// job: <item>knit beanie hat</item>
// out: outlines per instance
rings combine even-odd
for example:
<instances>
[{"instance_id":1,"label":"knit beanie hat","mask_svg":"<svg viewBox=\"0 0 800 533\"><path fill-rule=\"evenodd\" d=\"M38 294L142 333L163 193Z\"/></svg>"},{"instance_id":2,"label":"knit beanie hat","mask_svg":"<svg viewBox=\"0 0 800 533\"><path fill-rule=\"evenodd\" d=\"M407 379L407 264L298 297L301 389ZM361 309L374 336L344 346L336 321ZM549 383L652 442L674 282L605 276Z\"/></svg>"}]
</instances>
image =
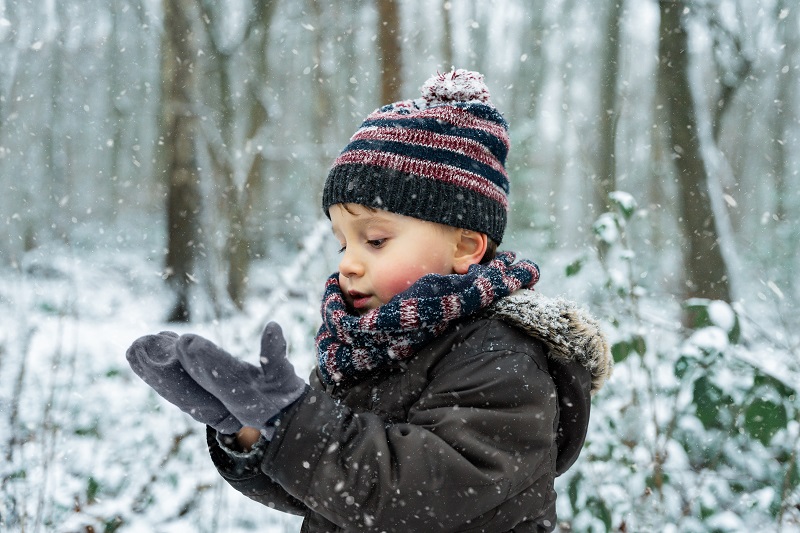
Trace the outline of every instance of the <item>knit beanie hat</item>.
<instances>
[{"instance_id":1,"label":"knit beanie hat","mask_svg":"<svg viewBox=\"0 0 800 533\"><path fill-rule=\"evenodd\" d=\"M328 175L323 192L323 208L328 217L330 206L339 203L354 203L420 219L484 233L499 245L502 239L507 220L509 183L505 165L509 144L507 123L491 102L489 92L480 73L460 69L444 74L433 75L421 88L422 98L397 102L381 107L368 116L335 161Z\"/></svg>"}]
</instances>

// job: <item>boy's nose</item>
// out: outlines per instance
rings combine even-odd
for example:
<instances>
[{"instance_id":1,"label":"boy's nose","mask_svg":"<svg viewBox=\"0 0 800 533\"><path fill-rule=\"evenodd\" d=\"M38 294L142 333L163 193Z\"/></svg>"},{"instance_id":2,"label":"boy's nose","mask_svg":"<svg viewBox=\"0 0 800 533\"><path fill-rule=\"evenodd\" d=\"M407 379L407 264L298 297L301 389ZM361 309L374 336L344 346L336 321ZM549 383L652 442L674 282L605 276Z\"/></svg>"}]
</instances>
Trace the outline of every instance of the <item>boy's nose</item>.
<instances>
[{"instance_id":1,"label":"boy's nose","mask_svg":"<svg viewBox=\"0 0 800 533\"><path fill-rule=\"evenodd\" d=\"M350 277L363 275L363 263L356 256L357 254L346 249L339 264L339 271L341 275L350 278Z\"/></svg>"}]
</instances>

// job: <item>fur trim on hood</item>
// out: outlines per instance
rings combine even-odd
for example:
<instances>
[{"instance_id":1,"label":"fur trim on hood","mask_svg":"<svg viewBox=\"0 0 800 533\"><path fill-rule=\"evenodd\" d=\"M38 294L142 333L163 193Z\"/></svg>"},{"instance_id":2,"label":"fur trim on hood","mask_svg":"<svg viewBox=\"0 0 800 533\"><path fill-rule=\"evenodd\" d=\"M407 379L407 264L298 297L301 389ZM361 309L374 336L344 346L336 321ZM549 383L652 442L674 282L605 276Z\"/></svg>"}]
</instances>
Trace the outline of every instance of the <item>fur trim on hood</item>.
<instances>
[{"instance_id":1,"label":"fur trim on hood","mask_svg":"<svg viewBox=\"0 0 800 533\"><path fill-rule=\"evenodd\" d=\"M591 395L600 390L612 373L613 363L607 339L600 329L598 321L586 311L573 302L562 298L551 298L530 290L520 290L498 301L487 310L487 315L498 318L521 329L544 343L549 349L548 357L563 362L576 361L591 372L592 380Z\"/></svg>"}]
</instances>

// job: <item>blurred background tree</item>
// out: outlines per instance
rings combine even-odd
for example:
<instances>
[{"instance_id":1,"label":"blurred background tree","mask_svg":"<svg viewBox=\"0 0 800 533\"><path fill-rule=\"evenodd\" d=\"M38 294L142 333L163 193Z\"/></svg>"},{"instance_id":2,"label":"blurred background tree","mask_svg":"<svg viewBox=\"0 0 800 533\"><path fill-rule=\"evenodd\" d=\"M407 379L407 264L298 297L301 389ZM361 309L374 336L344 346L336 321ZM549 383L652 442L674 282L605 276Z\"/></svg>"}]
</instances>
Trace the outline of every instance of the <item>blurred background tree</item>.
<instances>
[{"instance_id":1,"label":"blurred background tree","mask_svg":"<svg viewBox=\"0 0 800 533\"><path fill-rule=\"evenodd\" d=\"M616 373L595 403L587 444L576 466L557 480L564 531L732 531L798 528L800 409L798 398L800 190L800 8L791 0L602 0L598 2L506 0L110 0L0 0L0 214L7 230L0 242L0 307L10 319L0 331L0 436L7 446L0 472L0 527L40 531L151 529L153 524L191 524L200 531L220 531L226 505L202 441L177 413L159 412L157 400L129 374L120 346L141 327L168 327L212 336L235 353L247 353L265 318L280 320L292 344L296 367L310 371L321 283L336 264L335 247L324 245L328 227L318 205L328 167L368 112L389 101L417 97L425 79L452 66L481 71L510 127L511 213L503 247L537 260L544 274L536 290L574 297L601 316L612 342ZM270 525L297 523L273 513ZM250 514L233 520L252 529ZM137 440L119 439L135 426Z\"/></svg>"},{"instance_id":2,"label":"blurred background tree","mask_svg":"<svg viewBox=\"0 0 800 533\"><path fill-rule=\"evenodd\" d=\"M660 34L658 84L660 91L659 103L663 104L663 126L667 131L665 138L667 145L665 151L674 164L675 178L678 190L677 215L683 240L684 298L701 297L731 302L728 269L721 248L717 217L712 204L710 178L702 151L700 123L690 80L691 70L687 24L684 14L689 11L686 1L660 0ZM723 110L727 106L728 96L720 96L718 110ZM686 317L687 323L693 323L692 317Z\"/></svg>"},{"instance_id":3,"label":"blurred background tree","mask_svg":"<svg viewBox=\"0 0 800 533\"><path fill-rule=\"evenodd\" d=\"M28 0L0 3L0 175L5 193L0 201L8 237L0 242L1 261L11 266L27 251L53 239L81 246L115 246L150 239L149 247L164 258L164 276L174 289L176 303L168 316L177 320L217 316L245 307L251 260L289 257L319 217L318 200L327 167L365 114L385 102L414 96L428 75L454 66L484 72L498 107L510 121L513 146L509 162L513 191L508 247L559 258L596 244L589 229L614 189L635 190L652 221L633 236L652 252L640 256L654 287L678 299L693 295L735 301L753 280L744 272L761 272L764 279L780 281L783 293L797 296L795 245L800 224L798 156L798 9L787 0L693 0L626 3L620 0L585 5L567 0L533 6L522 0L473 1L350 0L334 3L237 0L224 8L204 0L131 0L43 3Z\"/></svg>"}]
</instances>

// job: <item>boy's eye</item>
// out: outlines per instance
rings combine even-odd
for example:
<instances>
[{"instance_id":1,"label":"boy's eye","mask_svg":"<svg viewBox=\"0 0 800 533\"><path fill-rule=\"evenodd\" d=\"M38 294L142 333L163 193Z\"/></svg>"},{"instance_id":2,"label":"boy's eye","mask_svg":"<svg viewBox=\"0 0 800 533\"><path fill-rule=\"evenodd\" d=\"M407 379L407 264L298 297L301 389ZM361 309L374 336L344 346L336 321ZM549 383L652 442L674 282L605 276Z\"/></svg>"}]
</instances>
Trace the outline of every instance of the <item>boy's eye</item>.
<instances>
[{"instance_id":1,"label":"boy's eye","mask_svg":"<svg viewBox=\"0 0 800 533\"><path fill-rule=\"evenodd\" d=\"M379 248L383 246L386 240L387 239L383 238L381 239L373 239L367 240L367 244L375 248Z\"/></svg>"},{"instance_id":2,"label":"boy's eye","mask_svg":"<svg viewBox=\"0 0 800 533\"><path fill-rule=\"evenodd\" d=\"M338 251L337 253L341 254L342 253L346 250L346 245L342 245Z\"/></svg>"}]
</instances>

